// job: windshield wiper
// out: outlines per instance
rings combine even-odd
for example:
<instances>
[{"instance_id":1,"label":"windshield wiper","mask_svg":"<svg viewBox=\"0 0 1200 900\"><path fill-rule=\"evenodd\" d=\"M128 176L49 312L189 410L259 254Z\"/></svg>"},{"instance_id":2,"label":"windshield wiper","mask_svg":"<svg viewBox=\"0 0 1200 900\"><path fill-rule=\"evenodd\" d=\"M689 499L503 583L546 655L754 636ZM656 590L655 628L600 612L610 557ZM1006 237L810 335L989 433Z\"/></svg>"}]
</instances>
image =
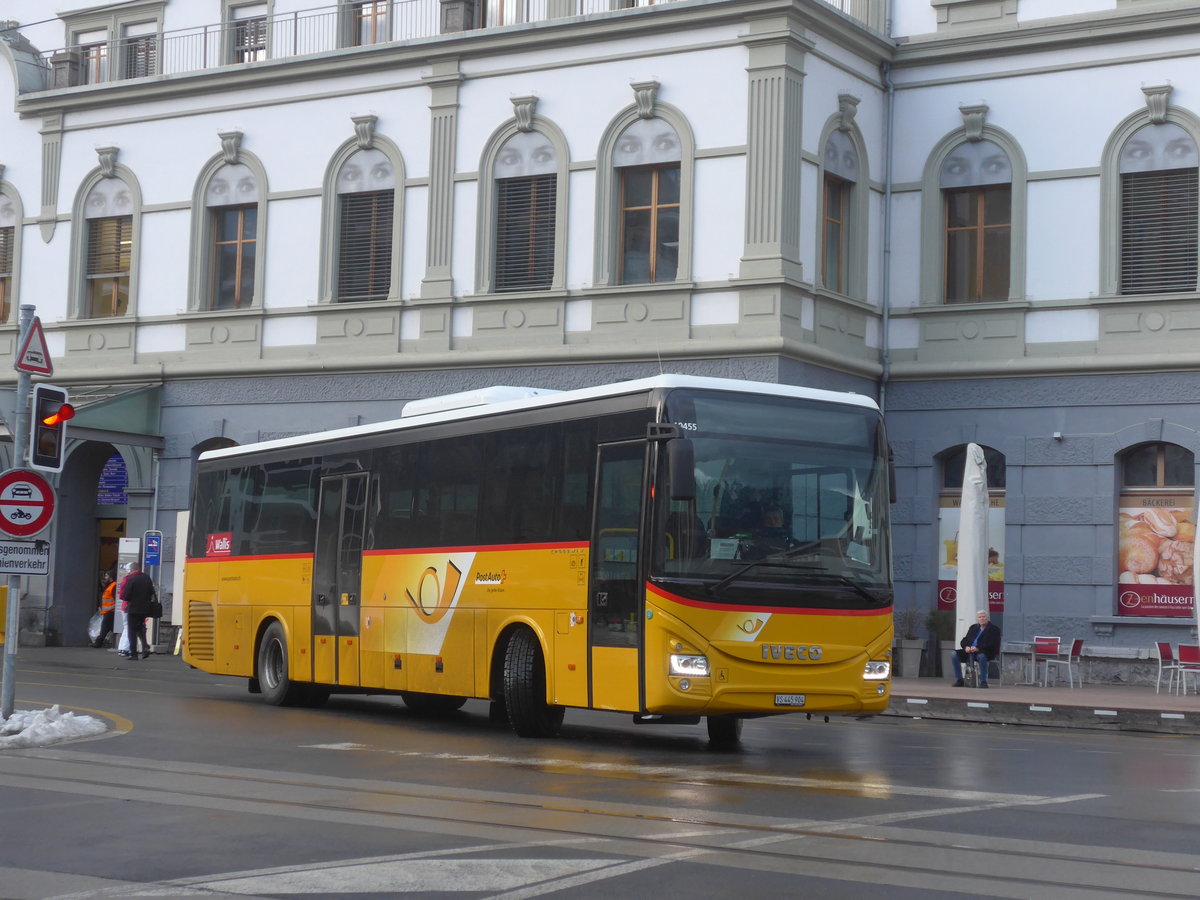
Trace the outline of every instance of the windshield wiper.
<instances>
[{"instance_id":1,"label":"windshield wiper","mask_svg":"<svg viewBox=\"0 0 1200 900\"><path fill-rule=\"evenodd\" d=\"M748 562L716 583L708 587L708 592L715 597L730 584L752 569L759 566L770 566L813 573L819 577L834 580L850 588L861 598L873 604L879 603L879 599L860 584L847 576L829 571L823 567L810 564L795 563L782 560L761 559Z\"/></svg>"},{"instance_id":2,"label":"windshield wiper","mask_svg":"<svg viewBox=\"0 0 1200 900\"><path fill-rule=\"evenodd\" d=\"M748 562L716 583L708 587L708 592L715 596L731 583L753 568L761 566L779 567L796 570L804 570L821 571L820 567L807 564L796 563L780 560L761 559Z\"/></svg>"}]
</instances>

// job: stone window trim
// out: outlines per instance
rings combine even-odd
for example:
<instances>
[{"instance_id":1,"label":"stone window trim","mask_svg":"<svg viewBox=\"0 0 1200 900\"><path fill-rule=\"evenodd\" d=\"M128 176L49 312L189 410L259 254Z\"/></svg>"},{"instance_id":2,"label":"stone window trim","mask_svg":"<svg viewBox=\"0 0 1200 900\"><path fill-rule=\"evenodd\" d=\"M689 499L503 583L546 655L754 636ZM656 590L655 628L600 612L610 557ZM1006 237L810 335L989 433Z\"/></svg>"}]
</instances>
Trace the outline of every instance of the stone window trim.
<instances>
[{"instance_id":1,"label":"stone window trim","mask_svg":"<svg viewBox=\"0 0 1200 900\"><path fill-rule=\"evenodd\" d=\"M597 154L596 183L594 287L613 287L619 284L620 219L618 213L620 179L618 170L612 163L616 140L628 127L640 118L639 107L636 102L622 110L609 123L601 137ZM653 105L653 117L662 119L674 128L680 142L680 193L679 248L677 270L673 284L689 284L692 277L692 254L693 250L695 138L687 118L676 107L656 99Z\"/></svg>"},{"instance_id":2,"label":"stone window trim","mask_svg":"<svg viewBox=\"0 0 1200 900\"><path fill-rule=\"evenodd\" d=\"M79 35L104 30L107 34L107 69L102 80L109 81L121 79L125 68L124 54L120 49L124 43L125 29L130 26L153 24L155 35L162 39L164 9L168 0L136 0L116 7L110 6L99 9L92 8L74 13L63 13L59 17L66 27L65 46L69 48L79 48Z\"/></svg>"},{"instance_id":3,"label":"stone window trim","mask_svg":"<svg viewBox=\"0 0 1200 900\"><path fill-rule=\"evenodd\" d=\"M870 203L870 174L869 159L864 139L858 126L852 122L844 127L844 116L840 111L829 118L821 131L817 155L819 168L817 179L822 191L822 211L824 207L825 163L824 151L831 134L839 129L843 130L858 154L859 166L858 180L853 184L848 210L849 220L845 228L847 257L845 266L847 281L845 295L865 303L868 295ZM817 229L814 260L822 260L823 240L821 229Z\"/></svg>"},{"instance_id":4,"label":"stone window trim","mask_svg":"<svg viewBox=\"0 0 1200 900\"><path fill-rule=\"evenodd\" d=\"M227 63L237 63L236 29L239 22L244 20L238 15L241 11L249 9L262 9L266 23L265 38L266 45L265 54L267 59L271 58L271 46L272 30L270 25L273 20L275 0L222 0L221 18L223 35L222 48L223 59Z\"/></svg>"},{"instance_id":5,"label":"stone window trim","mask_svg":"<svg viewBox=\"0 0 1200 900\"><path fill-rule=\"evenodd\" d=\"M337 178L342 166L356 153L363 149L373 149L383 152L393 165L395 184L392 227L392 246L390 284L386 300L364 301L372 303L399 301L401 297L404 229L406 172L402 155L397 145L389 139L374 132L373 123L364 133L368 137L355 137L347 140L335 151L326 168L322 184L322 206L320 226L321 250L319 265L319 303L328 305L337 303L337 270L340 245L340 225ZM260 217L260 238L261 242L262 221Z\"/></svg>"},{"instance_id":6,"label":"stone window trim","mask_svg":"<svg viewBox=\"0 0 1200 900\"><path fill-rule=\"evenodd\" d=\"M0 322L0 328L18 325L20 298L21 261L24 211L20 196L13 185L3 179L3 167L0 165L0 194L11 203L14 212L12 252L12 267L9 284L9 318Z\"/></svg>"},{"instance_id":7,"label":"stone window trim","mask_svg":"<svg viewBox=\"0 0 1200 900\"><path fill-rule=\"evenodd\" d=\"M1120 295L1120 262L1121 258L1120 213L1120 198L1121 182L1119 168L1121 150L1127 140L1144 125L1157 124L1150 110L1144 107L1122 120L1111 134L1102 151L1100 170L1100 297L1121 297L1132 300L1142 297L1154 298L1158 295ZM1172 123L1182 128L1200 145L1200 118L1186 109L1168 105L1161 118L1161 122Z\"/></svg>"},{"instance_id":8,"label":"stone window trim","mask_svg":"<svg viewBox=\"0 0 1200 900\"><path fill-rule=\"evenodd\" d=\"M193 190L191 209L188 296L187 313L234 313L262 309L265 289L266 258L268 218L268 182L265 168L256 156L238 147L233 153L237 163L231 163L229 153L217 153L202 167ZM254 286L252 303L237 310L218 311L211 308L213 281L214 250L211 229L211 214L214 207L206 205L206 192L210 181L217 172L227 164L245 165L254 174L258 189Z\"/></svg>"},{"instance_id":9,"label":"stone window trim","mask_svg":"<svg viewBox=\"0 0 1200 900\"><path fill-rule=\"evenodd\" d=\"M137 316L142 216L142 194L138 180L131 170L120 164L113 164L109 175L103 171L107 164L90 171L80 185L73 202L70 254L71 273L68 292L68 320L94 319L89 312L89 300L86 281L89 225L84 204L92 190L108 177L123 183L130 193L130 211L132 222L129 287L129 295L126 316L132 318Z\"/></svg>"},{"instance_id":10,"label":"stone window trim","mask_svg":"<svg viewBox=\"0 0 1200 900\"><path fill-rule=\"evenodd\" d=\"M536 132L546 137L555 148L557 169L555 205L555 233L554 272L549 291L565 290L570 162L568 143L562 131L551 120L534 113L526 128L516 118L510 119L493 132L484 146L479 169L476 253L475 268L476 272L475 287L478 295L493 295L498 299L511 300L512 293L495 294L493 285L496 242L496 213L497 191L493 173L498 152L510 138L524 130ZM546 291L529 291L541 295Z\"/></svg>"},{"instance_id":11,"label":"stone window trim","mask_svg":"<svg viewBox=\"0 0 1200 900\"><path fill-rule=\"evenodd\" d=\"M949 133L936 143L927 158L922 180L921 239L921 306L944 306L945 288L944 278L945 204L939 178L942 166L950 152L969 139L965 127ZM1011 164L1011 230L1009 300L1021 300L1025 296L1027 227L1027 191L1028 165L1021 147L1011 134L990 124L983 124L979 134L980 139L993 142L1005 151ZM956 309L961 304L951 304Z\"/></svg>"}]
</instances>

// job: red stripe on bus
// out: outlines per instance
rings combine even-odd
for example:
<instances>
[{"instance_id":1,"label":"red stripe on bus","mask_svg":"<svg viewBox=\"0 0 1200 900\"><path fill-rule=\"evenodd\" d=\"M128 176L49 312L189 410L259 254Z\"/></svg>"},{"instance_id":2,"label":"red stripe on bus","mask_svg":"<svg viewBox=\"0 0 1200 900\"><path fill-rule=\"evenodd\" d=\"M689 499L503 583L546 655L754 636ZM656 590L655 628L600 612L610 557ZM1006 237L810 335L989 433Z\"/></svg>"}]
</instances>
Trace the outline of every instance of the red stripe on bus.
<instances>
[{"instance_id":1,"label":"red stripe on bus","mask_svg":"<svg viewBox=\"0 0 1200 900\"><path fill-rule=\"evenodd\" d=\"M398 555L414 555L448 553L477 552L492 552L557 549L585 549L589 546L588 542L563 542L560 543L512 544L490 545L472 545L441 547L367 550L363 551L363 556Z\"/></svg>"},{"instance_id":2,"label":"red stripe on bus","mask_svg":"<svg viewBox=\"0 0 1200 900\"><path fill-rule=\"evenodd\" d=\"M754 612L836 616L876 616L891 615L892 607L862 610L854 609L838 609L764 605L758 606L735 605L731 604L690 599L667 592L647 582L647 590L661 598L680 605L701 609Z\"/></svg>"}]
</instances>

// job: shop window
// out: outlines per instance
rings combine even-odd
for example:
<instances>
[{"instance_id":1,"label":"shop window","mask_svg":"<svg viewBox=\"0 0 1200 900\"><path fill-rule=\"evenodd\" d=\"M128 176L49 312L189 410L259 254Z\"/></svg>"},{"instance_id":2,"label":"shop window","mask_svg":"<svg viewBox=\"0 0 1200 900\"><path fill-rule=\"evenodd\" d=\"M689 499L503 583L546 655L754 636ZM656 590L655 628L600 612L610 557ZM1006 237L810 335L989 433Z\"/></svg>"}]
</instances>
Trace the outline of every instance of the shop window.
<instances>
[{"instance_id":1,"label":"shop window","mask_svg":"<svg viewBox=\"0 0 1200 900\"><path fill-rule=\"evenodd\" d=\"M1194 497L1194 454L1185 448L1165 443L1151 443L1129 449L1119 460L1122 488L1119 503L1116 572L1118 614L1125 616L1194 617L1194 578L1193 567L1195 538Z\"/></svg>"}]
</instances>

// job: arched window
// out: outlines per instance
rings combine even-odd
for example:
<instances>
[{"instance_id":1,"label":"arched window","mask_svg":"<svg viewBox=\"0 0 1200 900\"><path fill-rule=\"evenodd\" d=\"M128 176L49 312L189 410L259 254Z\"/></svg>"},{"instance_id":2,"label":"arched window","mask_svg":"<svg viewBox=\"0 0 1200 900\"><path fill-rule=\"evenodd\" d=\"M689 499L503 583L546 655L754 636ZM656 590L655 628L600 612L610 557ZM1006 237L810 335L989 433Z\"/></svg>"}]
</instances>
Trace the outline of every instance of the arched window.
<instances>
[{"instance_id":1,"label":"arched window","mask_svg":"<svg viewBox=\"0 0 1200 900\"><path fill-rule=\"evenodd\" d=\"M1194 604L1193 571L1195 537L1194 504L1194 453L1175 444L1157 442L1139 445L1124 452L1119 459L1121 491L1118 516L1116 573L1119 615L1134 616L1192 617Z\"/></svg>"},{"instance_id":2,"label":"arched window","mask_svg":"<svg viewBox=\"0 0 1200 900\"><path fill-rule=\"evenodd\" d=\"M553 142L545 135L536 131L514 133L499 149L493 165L496 192L495 247L493 285L494 291L543 290L552 286L555 266L558 160Z\"/></svg>"},{"instance_id":3,"label":"arched window","mask_svg":"<svg viewBox=\"0 0 1200 900\"><path fill-rule=\"evenodd\" d=\"M859 177L860 162L857 149L846 131L836 130L828 136L823 153L824 189L821 272L823 285L828 289L842 293L849 293L850 250L852 221L855 214L853 201Z\"/></svg>"},{"instance_id":4,"label":"arched window","mask_svg":"<svg viewBox=\"0 0 1200 900\"><path fill-rule=\"evenodd\" d=\"M680 231L681 152L679 135L664 118L636 119L617 136L612 153L612 163L618 178L618 237L617 279L622 285L674 281L678 272Z\"/></svg>"},{"instance_id":5,"label":"arched window","mask_svg":"<svg viewBox=\"0 0 1200 900\"><path fill-rule=\"evenodd\" d=\"M204 193L204 203L209 226L212 279L204 308L214 310L247 308L254 303L257 271L260 188L255 173L243 163L221 165L208 179Z\"/></svg>"},{"instance_id":6,"label":"arched window","mask_svg":"<svg viewBox=\"0 0 1200 900\"><path fill-rule=\"evenodd\" d=\"M944 201L944 295L947 303L1005 300L1009 298L1012 230L1012 165L1005 150L990 140L961 143L947 155L940 166L938 183Z\"/></svg>"},{"instance_id":7,"label":"arched window","mask_svg":"<svg viewBox=\"0 0 1200 900\"><path fill-rule=\"evenodd\" d=\"M96 182L84 198L83 213L86 226L87 240L84 264L84 301L81 313L85 318L100 318L122 316L129 312L133 248L133 193L124 181L116 177L106 177Z\"/></svg>"},{"instance_id":8,"label":"arched window","mask_svg":"<svg viewBox=\"0 0 1200 900\"><path fill-rule=\"evenodd\" d=\"M338 208L338 242L335 299L342 301L375 300L388 298L392 283L392 261L396 176L394 164L381 149L359 149L342 164L336 176L336 192Z\"/></svg>"},{"instance_id":9,"label":"arched window","mask_svg":"<svg viewBox=\"0 0 1200 900\"><path fill-rule=\"evenodd\" d=\"M1194 138L1179 125L1172 122L1143 125L1125 140L1119 151L1118 167L1120 179L1120 294L1130 294L1191 291L1197 290L1197 253L1198 225L1198 167L1200 156Z\"/></svg>"}]
</instances>

